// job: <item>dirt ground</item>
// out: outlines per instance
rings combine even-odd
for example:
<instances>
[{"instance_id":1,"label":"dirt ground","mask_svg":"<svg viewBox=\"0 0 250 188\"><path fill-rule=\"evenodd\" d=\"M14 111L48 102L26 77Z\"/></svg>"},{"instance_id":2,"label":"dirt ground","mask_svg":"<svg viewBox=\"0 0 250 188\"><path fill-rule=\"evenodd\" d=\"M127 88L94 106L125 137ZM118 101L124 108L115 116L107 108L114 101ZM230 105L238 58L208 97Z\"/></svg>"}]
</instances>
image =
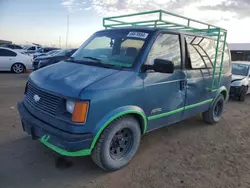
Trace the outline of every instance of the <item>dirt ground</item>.
<instances>
[{"instance_id":1,"label":"dirt ground","mask_svg":"<svg viewBox=\"0 0 250 188\"><path fill-rule=\"evenodd\" d=\"M119 171L111 173L107 173L98 168L91 160L90 157L66 158L66 160L61 159L59 155L48 149L38 141L34 141L21 130L21 126L16 106L17 101L22 100L25 83L29 74L17 75L6 73L0 73L0 160L0 188L79 188L88 187L92 188L97 187L124 188L140 187L151 188L169 188L206 188L217 187L215 188L240 187L245 188L250 187L250 114L249 106L250 102L250 96L248 96L246 102L242 103L235 101L228 101L222 120L215 126L210 126L202 122L201 117L196 117L153 132L143 137L138 153L127 167Z\"/></svg>"}]
</instances>

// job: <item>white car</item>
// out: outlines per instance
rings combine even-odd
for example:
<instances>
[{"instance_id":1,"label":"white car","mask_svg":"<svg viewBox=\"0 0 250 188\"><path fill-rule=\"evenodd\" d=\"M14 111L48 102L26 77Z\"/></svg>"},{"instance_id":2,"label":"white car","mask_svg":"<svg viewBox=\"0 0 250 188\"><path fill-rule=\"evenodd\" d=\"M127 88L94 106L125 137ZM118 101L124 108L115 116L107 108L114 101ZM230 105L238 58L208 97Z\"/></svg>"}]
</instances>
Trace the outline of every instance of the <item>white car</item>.
<instances>
[{"instance_id":1,"label":"white car","mask_svg":"<svg viewBox=\"0 0 250 188\"><path fill-rule=\"evenodd\" d=\"M40 46L28 46L21 51L19 51L26 54L30 54L34 53L42 47Z\"/></svg>"},{"instance_id":2,"label":"white car","mask_svg":"<svg viewBox=\"0 0 250 188\"><path fill-rule=\"evenodd\" d=\"M233 62L232 65L232 78L230 90L230 97L234 98L238 98L239 101L245 101L246 95L250 93L250 62Z\"/></svg>"},{"instance_id":3,"label":"white car","mask_svg":"<svg viewBox=\"0 0 250 188\"><path fill-rule=\"evenodd\" d=\"M27 70L33 69L32 68L32 57L27 55L8 48L0 47L0 71L11 71L18 74L25 72Z\"/></svg>"}]
</instances>

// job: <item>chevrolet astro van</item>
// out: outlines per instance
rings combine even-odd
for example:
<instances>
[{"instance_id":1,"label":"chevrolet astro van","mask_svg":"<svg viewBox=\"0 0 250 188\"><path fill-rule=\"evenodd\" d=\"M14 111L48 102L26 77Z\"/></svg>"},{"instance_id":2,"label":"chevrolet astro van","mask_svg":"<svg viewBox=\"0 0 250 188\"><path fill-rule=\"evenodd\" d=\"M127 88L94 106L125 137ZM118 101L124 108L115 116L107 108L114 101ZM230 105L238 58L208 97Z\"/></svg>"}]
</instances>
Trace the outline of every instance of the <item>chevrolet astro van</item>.
<instances>
[{"instance_id":1,"label":"chevrolet astro van","mask_svg":"<svg viewBox=\"0 0 250 188\"><path fill-rule=\"evenodd\" d=\"M38 139L49 148L62 155L69 156L84 156L91 155L92 159L98 166L107 171L113 171L126 166L133 157L138 149L142 136L154 130L180 121L201 113L205 123L216 124L221 118L225 103L228 99L231 80L231 61L230 54L226 41L227 31L221 28L161 10L148 12L105 18L103 20L105 30L96 32L68 59L59 63L45 67L30 74L26 86L24 100L17 104L24 131L31 135L33 139ZM151 14L158 15L158 19L152 20L128 22L125 18ZM185 20L185 24L177 23L163 19L166 14ZM193 23L201 24L200 28L192 27Z\"/></svg>"}]
</instances>

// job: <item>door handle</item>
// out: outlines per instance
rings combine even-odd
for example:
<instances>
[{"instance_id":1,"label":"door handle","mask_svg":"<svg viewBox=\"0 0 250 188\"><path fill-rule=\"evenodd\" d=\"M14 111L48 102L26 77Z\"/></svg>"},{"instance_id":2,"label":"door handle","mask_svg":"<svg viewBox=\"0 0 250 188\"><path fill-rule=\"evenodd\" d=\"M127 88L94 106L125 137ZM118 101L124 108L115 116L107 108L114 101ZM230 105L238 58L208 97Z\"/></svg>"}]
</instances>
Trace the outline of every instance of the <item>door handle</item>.
<instances>
[{"instance_id":1,"label":"door handle","mask_svg":"<svg viewBox=\"0 0 250 188\"><path fill-rule=\"evenodd\" d=\"M187 80L181 80L180 83L180 90L184 90L186 88L187 84Z\"/></svg>"}]
</instances>

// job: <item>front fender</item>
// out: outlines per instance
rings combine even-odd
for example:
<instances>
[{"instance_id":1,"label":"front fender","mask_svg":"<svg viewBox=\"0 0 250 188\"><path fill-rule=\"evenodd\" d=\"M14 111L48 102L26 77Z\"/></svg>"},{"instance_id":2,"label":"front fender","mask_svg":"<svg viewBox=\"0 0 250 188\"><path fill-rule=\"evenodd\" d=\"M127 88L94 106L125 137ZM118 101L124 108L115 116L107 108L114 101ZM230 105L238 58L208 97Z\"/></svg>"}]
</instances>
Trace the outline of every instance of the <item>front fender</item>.
<instances>
[{"instance_id":1,"label":"front fender","mask_svg":"<svg viewBox=\"0 0 250 188\"><path fill-rule=\"evenodd\" d=\"M140 115L143 120L144 124L143 123L143 128L142 132L145 133L147 128L147 119L145 114L143 110L140 108L136 106L123 106L125 107L121 107L112 111L105 116L103 118L95 127L93 131L93 133L95 136L92 142L90 150L91 149L93 149L99 137L105 128L114 120L121 116L131 114L135 114Z\"/></svg>"}]
</instances>

